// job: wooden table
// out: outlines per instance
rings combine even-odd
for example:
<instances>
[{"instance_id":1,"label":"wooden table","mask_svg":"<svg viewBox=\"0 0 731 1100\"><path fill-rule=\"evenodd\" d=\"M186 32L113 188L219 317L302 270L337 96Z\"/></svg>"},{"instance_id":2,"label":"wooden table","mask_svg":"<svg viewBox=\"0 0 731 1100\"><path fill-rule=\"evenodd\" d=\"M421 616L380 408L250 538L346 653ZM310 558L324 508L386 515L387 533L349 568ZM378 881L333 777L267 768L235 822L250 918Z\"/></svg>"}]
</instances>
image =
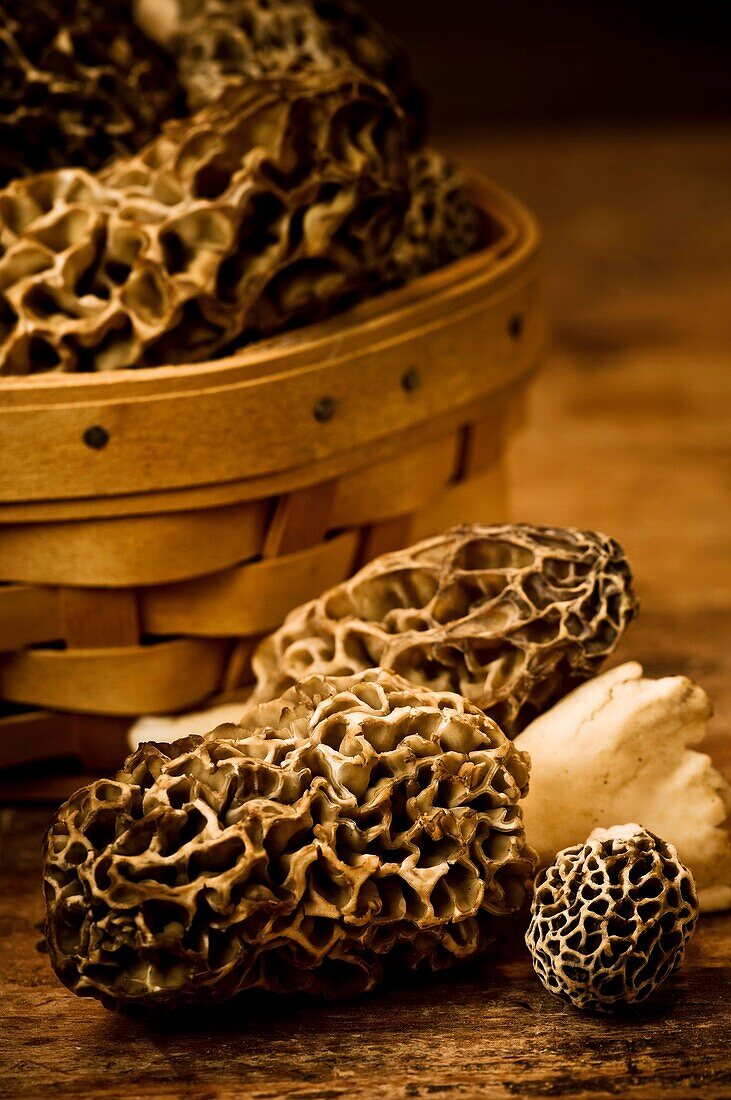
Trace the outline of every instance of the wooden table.
<instances>
[{"instance_id":1,"label":"wooden table","mask_svg":"<svg viewBox=\"0 0 731 1100\"><path fill-rule=\"evenodd\" d=\"M545 224L554 326L553 349L535 393L532 420L511 456L514 519L596 526L622 539L634 565L643 608L618 657L641 659L650 675L684 672L698 679L717 702L708 748L731 773L731 582L727 568L731 522L729 465L731 362L731 130L697 133L606 133L596 136L550 134L507 140L461 138L452 150L532 203ZM731 1097L731 1059L728 1052L731 993L731 915L703 918L684 968L641 1018L608 1020L582 1015L542 992L517 939L499 946L496 958L435 981L399 985L358 1002L333 1006L247 997L238 1006L152 1025L111 1015L93 1002L75 1000L51 975L41 941L38 851L47 811L4 809L0 855L0 1095L13 1097L156 1098L294 1100L454 1100L472 1097Z\"/></svg>"}]
</instances>

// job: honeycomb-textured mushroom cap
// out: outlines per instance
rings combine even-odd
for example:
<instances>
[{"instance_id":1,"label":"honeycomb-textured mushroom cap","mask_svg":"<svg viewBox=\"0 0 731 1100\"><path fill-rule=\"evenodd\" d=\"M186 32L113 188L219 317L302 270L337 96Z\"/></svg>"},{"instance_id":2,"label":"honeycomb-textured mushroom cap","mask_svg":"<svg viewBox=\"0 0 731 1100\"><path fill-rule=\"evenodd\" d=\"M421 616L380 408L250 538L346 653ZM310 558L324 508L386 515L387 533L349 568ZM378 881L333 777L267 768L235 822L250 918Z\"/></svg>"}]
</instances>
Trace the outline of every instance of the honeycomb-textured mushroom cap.
<instances>
[{"instance_id":1,"label":"honeycomb-textured mushroom cap","mask_svg":"<svg viewBox=\"0 0 731 1100\"><path fill-rule=\"evenodd\" d=\"M571 1001L576 1007L596 1011L610 1011L644 1001L678 968L698 917L698 901L693 877L681 862L674 847L635 823L593 832L585 844L564 849L537 879L526 940L538 976L546 989Z\"/></svg>"},{"instance_id":2,"label":"honeycomb-textured mushroom cap","mask_svg":"<svg viewBox=\"0 0 731 1100\"><path fill-rule=\"evenodd\" d=\"M67 165L77 165L94 170L112 158L138 149L154 136L163 120L178 112L182 104L174 61L135 26L125 0L0 0L0 187L12 178Z\"/></svg>"},{"instance_id":3,"label":"honeycomb-textured mushroom cap","mask_svg":"<svg viewBox=\"0 0 731 1100\"><path fill-rule=\"evenodd\" d=\"M112 781L99 781L77 792L60 810L47 836L45 859L47 933L53 966L62 981L78 994L98 996L109 1007L133 1004L161 1007L221 1001L249 988L343 996L374 987L387 961L438 968L472 956L501 929L501 920L521 908L536 860L526 843L518 801L528 785L528 763L489 718L459 696L419 688L381 669L342 679L311 678L249 714L241 726L222 726L205 737L191 736L170 744L144 743Z\"/></svg>"},{"instance_id":4,"label":"honeycomb-textured mushroom cap","mask_svg":"<svg viewBox=\"0 0 731 1100\"><path fill-rule=\"evenodd\" d=\"M368 287L402 225L407 196L403 119L389 92L351 71L228 86L220 100L189 119L169 123L160 137L134 157L117 161L97 177L73 168L13 182L0 196L0 373L22 374L48 370L97 371L204 360L233 346L325 314Z\"/></svg>"},{"instance_id":5,"label":"honeycomb-textured mushroom cap","mask_svg":"<svg viewBox=\"0 0 731 1100\"><path fill-rule=\"evenodd\" d=\"M613 539L593 532L523 525L462 526L401 551L383 555L322 596L292 611L281 628L263 642L254 657L257 699L272 698L307 673L340 675L376 665L391 668L411 681L439 690L455 690L485 710L510 737L569 690L595 673L604 658L611 653L636 609L630 570L621 547Z\"/></svg>"},{"instance_id":6,"label":"honeycomb-textured mushroom cap","mask_svg":"<svg viewBox=\"0 0 731 1100\"><path fill-rule=\"evenodd\" d=\"M436 151L429 149L413 154L410 159L409 172L410 203L402 229L394 244L389 262L383 273L383 281L388 284L401 284L450 263L475 250L479 245L488 243L490 232L489 227L481 225L481 215L469 195L466 178L461 170Z\"/></svg>"},{"instance_id":7,"label":"honeycomb-textured mushroom cap","mask_svg":"<svg viewBox=\"0 0 731 1100\"><path fill-rule=\"evenodd\" d=\"M191 108L196 109L217 99L231 78L259 79L267 76L309 71L325 71L352 65L390 88L404 107L414 141L423 129L423 102L411 79L409 64L403 47L376 22L358 0L225 0L170 0L162 7L158 0L135 0L136 17L142 29L175 54Z\"/></svg>"}]
</instances>

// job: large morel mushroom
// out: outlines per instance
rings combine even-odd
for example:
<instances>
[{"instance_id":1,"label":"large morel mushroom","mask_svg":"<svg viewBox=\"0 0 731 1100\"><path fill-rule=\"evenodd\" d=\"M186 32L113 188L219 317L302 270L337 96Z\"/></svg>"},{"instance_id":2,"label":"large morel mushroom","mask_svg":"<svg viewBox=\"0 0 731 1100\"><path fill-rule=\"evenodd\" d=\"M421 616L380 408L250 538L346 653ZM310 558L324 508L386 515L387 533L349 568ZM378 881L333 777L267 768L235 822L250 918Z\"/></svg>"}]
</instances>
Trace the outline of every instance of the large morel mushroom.
<instances>
[{"instance_id":1,"label":"large morel mushroom","mask_svg":"<svg viewBox=\"0 0 731 1100\"><path fill-rule=\"evenodd\" d=\"M100 371L205 360L233 346L322 316L368 290L401 228L409 196L402 115L387 91L351 70L228 86L220 99L188 120L174 121L138 155L117 161L97 176L74 168L12 182L0 197L0 373L23 374L49 370Z\"/></svg>"},{"instance_id":2,"label":"large morel mushroom","mask_svg":"<svg viewBox=\"0 0 731 1100\"><path fill-rule=\"evenodd\" d=\"M231 79L251 79L297 73L321 72L353 65L368 77L380 81L395 94L408 116L413 141L418 139L423 129L423 99L411 80L409 61L401 44L385 31L358 0L236 0L168 0L164 5L157 0L133 0L133 11L142 30L175 56L191 110L217 100Z\"/></svg>"},{"instance_id":3,"label":"large morel mushroom","mask_svg":"<svg viewBox=\"0 0 731 1100\"><path fill-rule=\"evenodd\" d=\"M345 679L312 678L249 713L240 726L222 726L205 737L191 736L170 744L144 743L112 781L99 781L77 792L60 810L48 834L45 853L47 932L52 963L61 980L78 994L97 996L110 1008L134 1004L156 1007L219 1002L249 988L343 996L373 988L387 962L438 969L476 954L523 904L536 856L526 844L518 801L527 788L528 763L489 717L457 695L420 688L381 669Z\"/></svg>"},{"instance_id":4,"label":"large morel mushroom","mask_svg":"<svg viewBox=\"0 0 731 1100\"><path fill-rule=\"evenodd\" d=\"M616 645L636 609L628 563L618 542L598 533L565 528L499 525L459 527L406 549L381 556L319 598L292 611L281 628L263 642L254 657L257 700L271 698L308 673L341 675L377 665L392 669L408 679L436 690L456 691L485 710L511 738L576 685L594 674Z\"/></svg>"}]
</instances>

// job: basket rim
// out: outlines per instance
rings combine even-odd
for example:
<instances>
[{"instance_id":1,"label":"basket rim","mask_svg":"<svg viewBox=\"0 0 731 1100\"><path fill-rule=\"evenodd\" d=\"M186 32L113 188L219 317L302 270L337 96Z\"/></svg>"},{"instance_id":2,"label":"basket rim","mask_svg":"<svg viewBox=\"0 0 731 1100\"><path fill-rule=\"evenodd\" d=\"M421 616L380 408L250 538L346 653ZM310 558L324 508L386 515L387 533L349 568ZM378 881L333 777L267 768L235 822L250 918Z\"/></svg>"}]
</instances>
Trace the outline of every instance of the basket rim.
<instances>
[{"instance_id":1,"label":"basket rim","mask_svg":"<svg viewBox=\"0 0 731 1100\"><path fill-rule=\"evenodd\" d=\"M410 312L416 315L427 300L446 299L457 290L462 294L476 281L483 283L487 271L494 286L540 248L541 232L532 212L516 197L483 175L467 172L468 188L479 209L502 228L501 236L487 246L396 288L369 298L332 317L254 343L226 357L190 363L92 373L52 372L27 375L0 375L0 417L4 407L137 396L226 384L232 380L261 378L274 371L288 370L290 359L315 356L345 329L371 336L398 317L402 324Z\"/></svg>"},{"instance_id":2,"label":"basket rim","mask_svg":"<svg viewBox=\"0 0 731 1100\"><path fill-rule=\"evenodd\" d=\"M103 509L107 515L132 515L166 498L161 510L169 511L282 494L387 458L434 432L468 421L480 407L532 375L544 344L545 330L540 282L540 234L534 218L519 200L488 180L472 176L472 193L485 216L505 227L495 244L322 322L252 345L229 358L202 363L90 375L56 374L0 382L0 523L81 518Z\"/></svg>"}]
</instances>

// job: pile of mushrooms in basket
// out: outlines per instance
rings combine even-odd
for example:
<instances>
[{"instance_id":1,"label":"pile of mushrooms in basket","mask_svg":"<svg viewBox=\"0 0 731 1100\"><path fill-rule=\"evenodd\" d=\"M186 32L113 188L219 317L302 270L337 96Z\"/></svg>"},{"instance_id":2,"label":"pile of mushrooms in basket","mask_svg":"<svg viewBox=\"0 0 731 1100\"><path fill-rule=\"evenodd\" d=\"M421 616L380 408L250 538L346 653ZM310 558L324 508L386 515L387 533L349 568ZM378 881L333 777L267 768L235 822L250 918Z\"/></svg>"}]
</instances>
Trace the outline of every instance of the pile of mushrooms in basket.
<instances>
[{"instance_id":1,"label":"pile of mushrooms in basket","mask_svg":"<svg viewBox=\"0 0 731 1100\"><path fill-rule=\"evenodd\" d=\"M130 731L136 748L113 780L100 780L79 791L61 808L48 834L44 856L47 932L53 966L67 987L115 1009L140 1005L155 1010L218 1002L252 988L341 998L367 992L398 966L435 971L462 963L527 923L525 942L543 986L581 1008L605 1012L643 1003L679 966L700 911L731 904L731 846L723 825L729 794L709 758L696 751L711 707L702 689L683 676L650 681L634 662L599 672L637 611L629 565L617 541L595 532L521 525L463 526L376 559L347 581L293 612L257 649L254 690L249 700L185 717L142 720Z\"/></svg>"}]
</instances>

